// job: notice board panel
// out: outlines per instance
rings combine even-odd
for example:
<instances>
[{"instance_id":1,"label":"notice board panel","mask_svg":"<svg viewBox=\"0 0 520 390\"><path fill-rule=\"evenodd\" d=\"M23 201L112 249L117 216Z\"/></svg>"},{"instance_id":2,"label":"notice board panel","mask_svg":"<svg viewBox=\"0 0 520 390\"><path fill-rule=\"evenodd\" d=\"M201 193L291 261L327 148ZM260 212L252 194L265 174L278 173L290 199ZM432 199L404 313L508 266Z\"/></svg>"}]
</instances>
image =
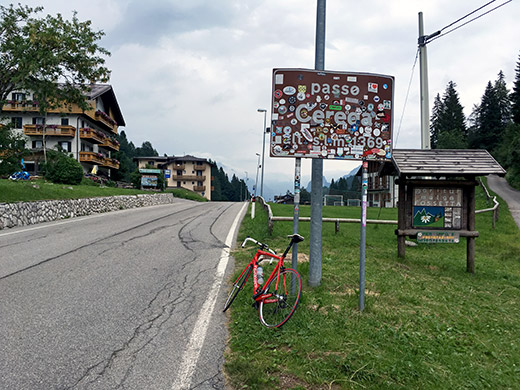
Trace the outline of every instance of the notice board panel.
<instances>
[{"instance_id":1,"label":"notice board panel","mask_svg":"<svg viewBox=\"0 0 520 390\"><path fill-rule=\"evenodd\" d=\"M270 157L326 158L331 159L362 159L387 160L391 159L392 147L394 78L391 76L366 73L321 71L304 69L273 69L272 118L270 144Z\"/></svg>"}]
</instances>

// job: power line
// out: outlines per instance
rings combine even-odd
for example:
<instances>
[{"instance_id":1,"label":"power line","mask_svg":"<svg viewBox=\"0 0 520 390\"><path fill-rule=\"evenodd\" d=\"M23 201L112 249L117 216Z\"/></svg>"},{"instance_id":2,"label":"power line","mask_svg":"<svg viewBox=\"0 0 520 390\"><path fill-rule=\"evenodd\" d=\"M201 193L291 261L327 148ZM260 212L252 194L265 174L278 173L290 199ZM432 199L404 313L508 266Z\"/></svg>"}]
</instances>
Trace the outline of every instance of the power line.
<instances>
[{"instance_id":1,"label":"power line","mask_svg":"<svg viewBox=\"0 0 520 390\"><path fill-rule=\"evenodd\" d=\"M454 22L446 26L440 30L441 32L446 29L457 23L473 14L486 7L492 3L496 1L497 0L493 0L480 7L464 16L460 18Z\"/></svg>"},{"instance_id":2,"label":"power line","mask_svg":"<svg viewBox=\"0 0 520 390\"><path fill-rule=\"evenodd\" d=\"M411 86L413 79L414 72L419 54L419 49L417 49L417 50L414 62L412 68L410 78L403 108L396 136L393 147L395 147L396 146L400 131L405 111L408 99Z\"/></svg>"},{"instance_id":3,"label":"power line","mask_svg":"<svg viewBox=\"0 0 520 390\"><path fill-rule=\"evenodd\" d=\"M436 36L428 40L428 38L426 43L427 43L431 42L452 32L482 17L503 6L511 2L512 2L512 0L508 0L503 3L480 15L456 27L446 32ZM488 5L497 0L492 0L494 1L490 2L469 14L455 22L445 27L441 30L439 32L451 26L461 20L474 13Z\"/></svg>"}]
</instances>

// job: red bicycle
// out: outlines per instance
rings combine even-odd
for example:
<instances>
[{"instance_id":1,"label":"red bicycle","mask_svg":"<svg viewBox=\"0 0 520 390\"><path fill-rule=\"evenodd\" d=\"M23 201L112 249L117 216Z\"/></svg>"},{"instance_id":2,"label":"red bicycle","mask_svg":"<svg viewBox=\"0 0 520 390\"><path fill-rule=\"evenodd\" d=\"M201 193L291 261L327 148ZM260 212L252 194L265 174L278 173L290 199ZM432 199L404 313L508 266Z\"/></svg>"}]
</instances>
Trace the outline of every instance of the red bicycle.
<instances>
[{"instance_id":1,"label":"red bicycle","mask_svg":"<svg viewBox=\"0 0 520 390\"><path fill-rule=\"evenodd\" d=\"M285 268L284 261L293 244L303 241L304 237L294 234L287 237L292 239L282 256L278 256L275 251L269 248L267 244L262 243L252 238L247 237L242 244L242 249L249 240L259 246L259 248L254 256L233 284L233 287L225 304L223 311L226 311L231 305L240 291L241 291L253 271L253 296L254 302L253 306L258 307L260 320L262 324L268 327L282 327L293 314L296 309L300 299L302 288L300 276L297 271L291 268ZM275 266L269 277L264 284L262 263L268 261L271 265L273 261L277 261Z\"/></svg>"}]
</instances>

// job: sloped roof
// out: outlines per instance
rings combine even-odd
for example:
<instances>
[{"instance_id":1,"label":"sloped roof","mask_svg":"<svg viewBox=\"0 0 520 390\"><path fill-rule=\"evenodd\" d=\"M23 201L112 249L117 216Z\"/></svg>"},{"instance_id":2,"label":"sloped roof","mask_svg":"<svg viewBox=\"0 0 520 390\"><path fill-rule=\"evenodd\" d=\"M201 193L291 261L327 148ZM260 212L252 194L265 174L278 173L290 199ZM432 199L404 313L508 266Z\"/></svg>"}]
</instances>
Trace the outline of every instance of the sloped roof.
<instances>
[{"instance_id":1,"label":"sloped roof","mask_svg":"<svg viewBox=\"0 0 520 390\"><path fill-rule=\"evenodd\" d=\"M112 86L107 84L92 84L89 86L90 90L86 95L90 100L96 99L100 97L106 107L110 107L115 120L118 126L126 126L125 122L116 97L114 92Z\"/></svg>"},{"instance_id":2,"label":"sloped roof","mask_svg":"<svg viewBox=\"0 0 520 390\"><path fill-rule=\"evenodd\" d=\"M392 155L392 161L398 175L417 176L485 176L491 174L496 174L504 177L506 171L502 167L491 155L487 150L481 149L433 149L429 150L413 149L394 149Z\"/></svg>"}]
</instances>

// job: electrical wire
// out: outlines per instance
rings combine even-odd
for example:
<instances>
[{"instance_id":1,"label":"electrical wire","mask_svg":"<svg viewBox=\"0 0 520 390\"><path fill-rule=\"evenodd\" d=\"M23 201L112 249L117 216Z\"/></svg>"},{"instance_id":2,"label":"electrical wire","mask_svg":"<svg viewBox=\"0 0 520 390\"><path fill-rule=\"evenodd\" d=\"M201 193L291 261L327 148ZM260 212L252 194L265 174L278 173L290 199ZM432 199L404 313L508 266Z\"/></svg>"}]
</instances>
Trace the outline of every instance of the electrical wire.
<instances>
[{"instance_id":1,"label":"electrical wire","mask_svg":"<svg viewBox=\"0 0 520 390\"><path fill-rule=\"evenodd\" d=\"M513 1L509 0L488 11L454 28L446 32L436 36L428 41L428 43L433 41L450 33L480 18L501 7ZM465 19L465 17L466 17L479 10L476 10L464 17ZM456 22L453 23L445 27L443 30L448 27L456 23ZM486 4L486 5L479 8L480 9L486 6L491 3ZM463 19L463 18L459 19L459 20Z\"/></svg>"},{"instance_id":2,"label":"electrical wire","mask_svg":"<svg viewBox=\"0 0 520 390\"><path fill-rule=\"evenodd\" d=\"M450 24L446 26L440 30L441 32L446 29L450 27L464 19L468 17L482 9L486 7L492 3L496 1L497 0L493 0L480 7L468 14L462 17Z\"/></svg>"},{"instance_id":3,"label":"electrical wire","mask_svg":"<svg viewBox=\"0 0 520 390\"><path fill-rule=\"evenodd\" d=\"M398 140L401 127L406 107L413 79L415 69L419 55L419 49L418 47L416 54L414 62L412 68L410 78L403 108L396 135L393 146L394 148L396 145Z\"/></svg>"}]
</instances>

